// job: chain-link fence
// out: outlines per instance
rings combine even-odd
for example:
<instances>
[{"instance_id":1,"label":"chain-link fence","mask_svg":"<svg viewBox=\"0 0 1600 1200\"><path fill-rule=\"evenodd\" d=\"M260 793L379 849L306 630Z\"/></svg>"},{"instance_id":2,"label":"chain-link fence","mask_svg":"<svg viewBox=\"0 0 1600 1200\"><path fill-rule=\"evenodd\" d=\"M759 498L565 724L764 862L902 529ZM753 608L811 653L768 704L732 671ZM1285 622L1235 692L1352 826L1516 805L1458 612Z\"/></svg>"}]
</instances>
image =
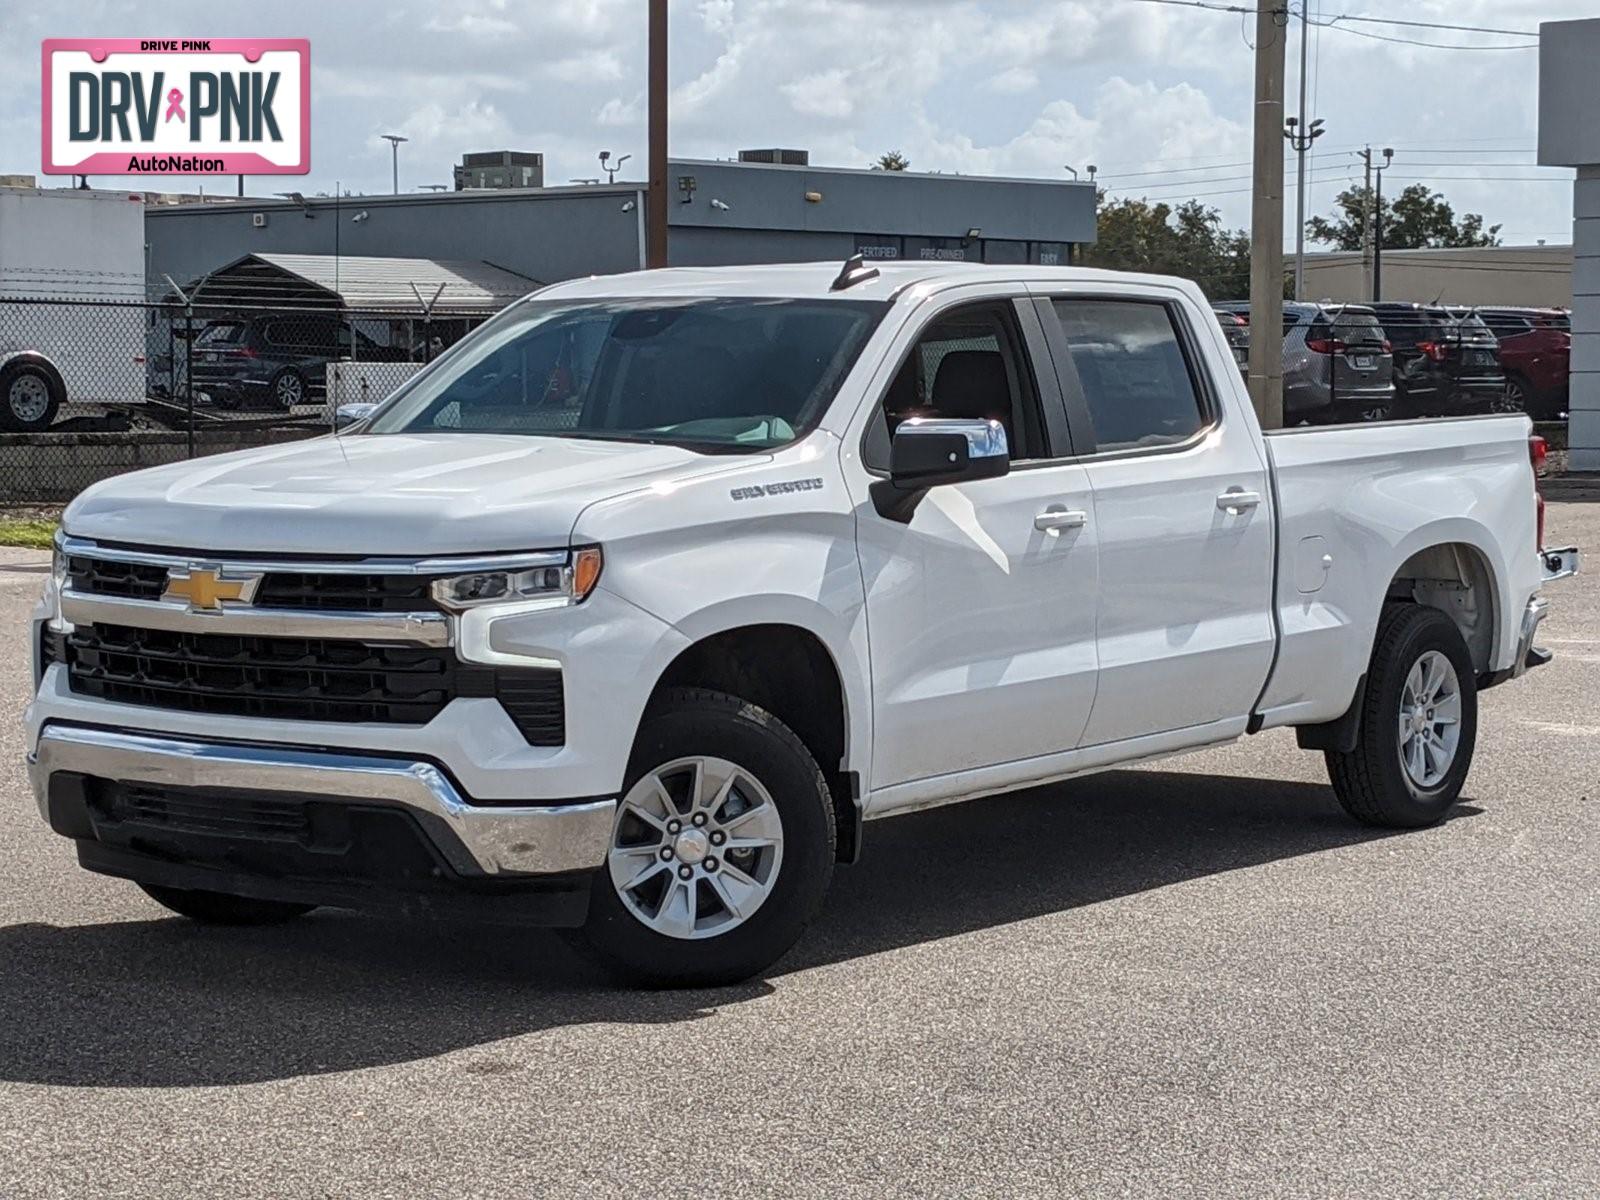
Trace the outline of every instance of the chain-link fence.
<instances>
[{"instance_id":1,"label":"chain-link fence","mask_svg":"<svg viewBox=\"0 0 1600 1200\"><path fill-rule=\"evenodd\" d=\"M141 467L325 433L339 403L381 400L479 322L480 317L425 317L410 313L361 312L308 304L200 306L170 299L150 302L14 298L0 297L0 503L64 501L99 479Z\"/></svg>"}]
</instances>

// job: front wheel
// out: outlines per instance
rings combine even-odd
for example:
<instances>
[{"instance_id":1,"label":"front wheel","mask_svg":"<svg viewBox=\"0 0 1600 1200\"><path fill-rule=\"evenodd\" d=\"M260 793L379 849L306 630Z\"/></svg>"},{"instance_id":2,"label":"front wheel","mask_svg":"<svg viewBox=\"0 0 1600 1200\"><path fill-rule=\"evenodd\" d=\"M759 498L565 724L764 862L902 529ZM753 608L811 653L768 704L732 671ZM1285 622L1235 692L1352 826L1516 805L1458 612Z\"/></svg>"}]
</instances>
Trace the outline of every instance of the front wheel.
<instances>
[{"instance_id":1,"label":"front wheel","mask_svg":"<svg viewBox=\"0 0 1600 1200\"><path fill-rule=\"evenodd\" d=\"M1476 680L1469 651L1454 621L1438 609L1412 604L1387 605L1381 618L1361 706L1357 746L1352 752L1326 751L1327 768L1338 800L1351 816L1366 824L1392 828L1418 828L1437 823L1457 800L1470 768L1475 745L1477 714Z\"/></svg>"},{"instance_id":2,"label":"front wheel","mask_svg":"<svg viewBox=\"0 0 1600 1200\"><path fill-rule=\"evenodd\" d=\"M834 814L828 787L814 758L795 734L765 710L733 696L697 689L674 689L645 718L636 741L605 867L594 878L589 918L580 935L582 944L622 977L651 986L718 986L739 982L769 967L796 942L820 905L831 879L835 848Z\"/></svg>"},{"instance_id":3,"label":"front wheel","mask_svg":"<svg viewBox=\"0 0 1600 1200\"><path fill-rule=\"evenodd\" d=\"M1522 380L1513 377L1508 379L1502 391L1492 396L1489 402L1489 412L1509 415L1524 414L1533 415L1530 395L1527 386Z\"/></svg>"},{"instance_id":4,"label":"front wheel","mask_svg":"<svg viewBox=\"0 0 1600 1200\"><path fill-rule=\"evenodd\" d=\"M250 926L282 923L312 911L316 905L257 899L215 892L140 883L140 888L153 899L170 910L202 924L233 926Z\"/></svg>"}]
</instances>

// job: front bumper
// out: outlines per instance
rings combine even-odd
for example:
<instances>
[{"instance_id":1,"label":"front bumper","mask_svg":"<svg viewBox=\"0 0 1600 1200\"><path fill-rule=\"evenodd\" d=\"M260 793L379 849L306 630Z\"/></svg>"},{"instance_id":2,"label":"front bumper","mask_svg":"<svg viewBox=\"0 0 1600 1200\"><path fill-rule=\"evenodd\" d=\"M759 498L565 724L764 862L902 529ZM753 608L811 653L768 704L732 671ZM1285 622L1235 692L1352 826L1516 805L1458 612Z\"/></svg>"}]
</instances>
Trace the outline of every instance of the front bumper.
<instances>
[{"instance_id":1,"label":"front bumper","mask_svg":"<svg viewBox=\"0 0 1600 1200\"><path fill-rule=\"evenodd\" d=\"M589 874L605 861L617 802L611 797L540 806L474 805L440 768L428 762L273 746L194 741L54 723L44 729L28 765L40 813L56 831L77 841L83 866L147 882L355 907L391 907L397 893L417 899L463 892L526 895L541 884L565 883L552 892L572 901L544 923L567 924L582 920ZM404 817L401 841L409 837L421 868L405 872L364 841L363 816ZM132 789L140 804L112 801ZM314 809L298 824L293 815ZM380 892L385 903L366 903Z\"/></svg>"}]
</instances>

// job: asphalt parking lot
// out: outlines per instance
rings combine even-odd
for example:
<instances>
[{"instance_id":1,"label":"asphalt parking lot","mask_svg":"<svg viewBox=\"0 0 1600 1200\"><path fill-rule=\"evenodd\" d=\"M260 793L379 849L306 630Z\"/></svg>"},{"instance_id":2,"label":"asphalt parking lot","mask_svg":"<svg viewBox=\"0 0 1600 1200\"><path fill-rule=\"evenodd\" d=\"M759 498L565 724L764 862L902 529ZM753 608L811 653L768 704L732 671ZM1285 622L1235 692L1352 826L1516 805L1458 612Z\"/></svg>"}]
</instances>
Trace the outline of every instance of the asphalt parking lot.
<instances>
[{"instance_id":1,"label":"asphalt parking lot","mask_svg":"<svg viewBox=\"0 0 1600 1200\"><path fill-rule=\"evenodd\" d=\"M1543 639L1558 655L1552 666L1484 696L1478 760L1453 819L1430 831L1389 837L1353 826L1337 811L1320 764L1282 731L1197 757L870 825L864 863L841 872L821 924L767 979L724 992L632 993L613 990L551 934L408 927L328 913L272 930L207 931L170 916L129 885L78 871L69 845L40 825L26 782L19 722L29 685L23 623L41 579L38 553L0 553L0 882L0 1196L632 1196L1281 1195L1594 1196L1600 1189L1600 590L1594 574L1558 586ZM1553 504L1550 538L1600 552L1600 503Z\"/></svg>"}]
</instances>

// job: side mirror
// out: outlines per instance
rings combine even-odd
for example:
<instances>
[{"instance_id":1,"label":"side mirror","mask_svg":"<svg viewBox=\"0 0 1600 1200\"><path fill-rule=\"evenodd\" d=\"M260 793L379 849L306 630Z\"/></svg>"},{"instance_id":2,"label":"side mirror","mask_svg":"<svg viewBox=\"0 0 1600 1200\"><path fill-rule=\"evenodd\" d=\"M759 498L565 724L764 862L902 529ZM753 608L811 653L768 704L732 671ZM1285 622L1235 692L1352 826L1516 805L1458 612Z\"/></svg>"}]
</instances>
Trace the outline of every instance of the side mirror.
<instances>
[{"instance_id":1,"label":"side mirror","mask_svg":"<svg viewBox=\"0 0 1600 1200\"><path fill-rule=\"evenodd\" d=\"M366 419L380 406L376 403L360 402L341 404L335 409L334 427L337 432Z\"/></svg>"},{"instance_id":2,"label":"side mirror","mask_svg":"<svg viewBox=\"0 0 1600 1200\"><path fill-rule=\"evenodd\" d=\"M890 455L890 475L895 487L906 489L924 489L936 486L1001 476L1008 474L1010 461L1009 448L1004 426L996 420L928 418L911 418L899 424L893 437Z\"/></svg>"},{"instance_id":3,"label":"side mirror","mask_svg":"<svg viewBox=\"0 0 1600 1200\"><path fill-rule=\"evenodd\" d=\"M890 447L890 479L876 481L869 490L879 515L899 523L909 523L926 491L933 487L1006 475L1010 465L1009 445L1003 425L999 421L978 419L912 418L897 425Z\"/></svg>"}]
</instances>

